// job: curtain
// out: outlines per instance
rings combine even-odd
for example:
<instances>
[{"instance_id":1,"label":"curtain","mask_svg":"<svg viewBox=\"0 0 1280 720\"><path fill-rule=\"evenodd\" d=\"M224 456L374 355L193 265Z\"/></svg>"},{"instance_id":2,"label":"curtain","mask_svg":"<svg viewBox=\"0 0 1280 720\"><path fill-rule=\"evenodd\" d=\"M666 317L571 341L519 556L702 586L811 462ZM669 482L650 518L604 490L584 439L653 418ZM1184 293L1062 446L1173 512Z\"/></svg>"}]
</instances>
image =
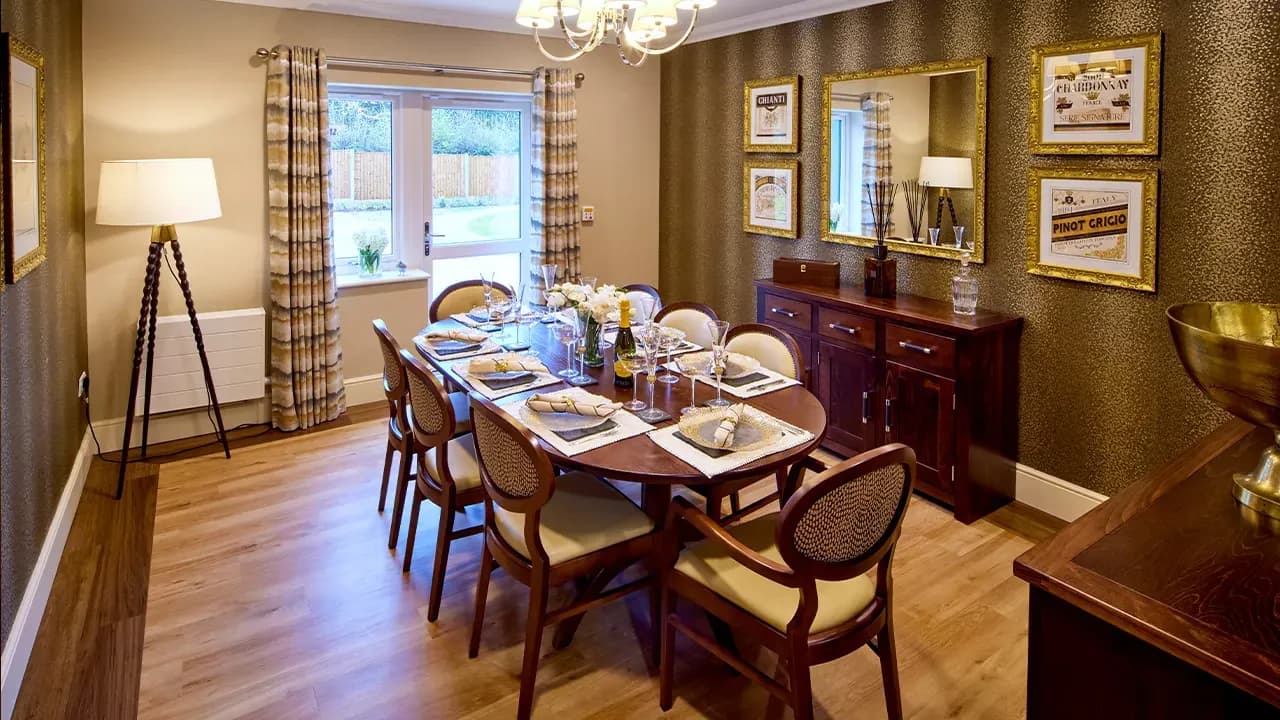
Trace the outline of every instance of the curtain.
<instances>
[{"instance_id":1,"label":"curtain","mask_svg":"<svg viewBox=\"0 0 1280 720\"><path fill-rule=\"evenodd\" d=\"M891 154L890 129L890 106L892 99L891 94L884 92L872 92L863 95L861 101L864 127L863 166L862 180L864 184L880 181L892 181L893 172ZM863 190L859 188L861 198L863 234L874 235L874 223L870 205ZM887 231L892 234L895 228L891 220Z\"/></svg>"},{"instance_id":2,"label":"curtain","mask_svg":"<svg viewBox=\"0 0 1280 720\"><path fill-rule=\"evenodd\" d=\"M337 417L346 409L336 292L334 248L331 235L330 172L325 54L320 49L277 47L277 54L269 63L267 81L266 128L269 221L271 321L271 394L273 426L282 430L304 429Z\"/></svg>"},{"instance_id":3,"label":"curtain","mask_svg":"<svg viewBox=\"0 0 1280 720\"><path fill-rule=\"evenodd\" d=\"M538 68L533 83L532 142L532 184L533 248L530 272L534 283L541 286L538 265L555 263L559 266L558 279L562 281L575 279L580 273L580 234L575 84L574 73L568 68Z\"/></svg>"}]
</instances>

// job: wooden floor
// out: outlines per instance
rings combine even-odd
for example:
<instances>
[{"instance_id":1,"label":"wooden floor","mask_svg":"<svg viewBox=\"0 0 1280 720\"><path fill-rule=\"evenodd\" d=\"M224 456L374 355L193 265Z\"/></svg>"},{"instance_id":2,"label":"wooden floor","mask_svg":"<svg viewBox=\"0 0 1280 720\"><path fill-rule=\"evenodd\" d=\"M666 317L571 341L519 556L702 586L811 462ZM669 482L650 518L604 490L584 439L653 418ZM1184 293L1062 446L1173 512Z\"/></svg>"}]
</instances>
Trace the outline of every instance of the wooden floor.
<instances>
[{"instance_id":1,"label":"wooden floor","mask_svg":"<svg viewBox=\"0 0 1280 720\"><path fill-rule=\"evenodd\" d=\"M229 461L212 454L159 466L158 491L154 471L138 465L124 504L108 500L114 467L95 462L14 717L142 718L510 718L515 710L525 607L524 587L495 574L480 658L465 658L480 537L455 543L441 616L435 625L425 621L436 513L425 505L413 572L402 576L399 556L384 547L389 516L375 512L386 424L366 422L240 448ZM962 526L944 510L917 498L909 511L895 566L898 640L905 712L915 718L1015 718L1024 715L1027 589L1011 575L1012 559L1057 525L1023 509L1003 510L990 520ZM572 646L560 652L544 645L535 716L550 718L767 718L766 694L682 640L678 646L675 708L664 716L657 707L656 673L647 661L647 602L639 596L589 613ZM868 649L814 670L818 717L885 717L878 663ZM774 659L747 648L767 672ZM154 505L154 543L148 546Z\"/></svg>"}]
</instances>

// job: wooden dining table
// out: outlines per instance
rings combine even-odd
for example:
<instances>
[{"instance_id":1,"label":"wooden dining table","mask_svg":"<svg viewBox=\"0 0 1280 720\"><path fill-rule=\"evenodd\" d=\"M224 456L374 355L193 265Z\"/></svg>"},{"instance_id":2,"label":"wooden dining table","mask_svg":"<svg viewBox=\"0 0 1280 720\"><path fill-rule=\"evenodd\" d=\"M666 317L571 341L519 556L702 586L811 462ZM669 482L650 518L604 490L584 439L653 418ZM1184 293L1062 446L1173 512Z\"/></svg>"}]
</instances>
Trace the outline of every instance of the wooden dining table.
<instances>
[{"instance_id":1,"label":"wooden dining table","mask_svg":"<svg viewBox=\"0 0 1280 720\"><path fill-rule=\"evenodd\" d=\"M726 473L710 477L664 449L645 435L634 436L570 457L547 443L541 443L554 465L562 469L584 471L609 480L641 485L641 507L658 528L662 528L675 485L692 487L753 478L770 478L807 457L822 443L827 427L827 414L816 396L802 385L794 385L742 401L725 390L724 396L734 402L744 402L782 421L812 433L811 441L761 458ZM653 404L670 415L671 419L653 424L655 429L677 423L683 407L690 405L691 391L696 393L699 404L715 397L715 388L698 380L696 391L692 391L689 377L680 376L680 383L655 383ZM537 322L520 327L520 339L537 351L537 357L553 375L568 366L565 346L556 339L552 324ZM452 383L467 390L473 389L464 370L469 359L437 359L424 345L427 332L463 328L463 324L450 318L428 325L415 339L416 352ZM605 364L598 368L585 367L586 373L598 381L582 389L620 403L631 399L633 390L614 386L613 352L611 345L604 352ZM502 399L563 390L571 386L563 382L517 393ZM510 322L503 332L490 333L494 342L510 344L515 339L516 325ZM557 632L557 647L571 639L576 621ZM643 377L637 373L639 398L648 402L648 388Z\"/></svg>"}]
</instances>

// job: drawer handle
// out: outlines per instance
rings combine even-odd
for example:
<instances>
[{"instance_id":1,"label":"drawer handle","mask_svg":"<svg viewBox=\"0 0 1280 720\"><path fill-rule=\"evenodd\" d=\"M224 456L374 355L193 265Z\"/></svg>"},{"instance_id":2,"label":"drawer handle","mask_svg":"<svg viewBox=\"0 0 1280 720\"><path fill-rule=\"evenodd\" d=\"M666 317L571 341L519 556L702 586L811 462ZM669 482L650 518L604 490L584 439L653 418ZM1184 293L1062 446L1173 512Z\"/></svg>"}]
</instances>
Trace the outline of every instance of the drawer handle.
<instances>
[{"instance_id":1,"label":"drawer handle","mask_svg":"<svg viewBox=\"0 0 1280 720\"><path fill-rule=\"evenodd\" d=\"M787 317L793 319L797 317L797 313L793 312L780 308L775 307L770 310L772 313L782 315Z\"/></svg>"},{"instance_id":2,"label":"drawer handle","mask_svg":"<svg viewBox=\"0 0 1280 720\"><path fill-rule=\"evenodd\" d=\"M934 348L920 345L906 341L900 341L898 344L900 348L914 351L922 353L926 355L932 355L934 352Z\"/></svg>"},{"instance_id":3,"label":"drawer handle","mask_svg":"<svg viewBox=\"0 0 1280 720\"><path fill-rule=\"evenodd\" d=\"M833 330L840 331L850 335L855 335L858 333L859 329L855 327L849 327L839 323L830 323L828 327Z\"/></svg>"},{"instance_id":4,"label":"drawer handle","mask_svg":"<svg viewBox=\"0 0 1280 720\"><path fill-rule=\"evenodd\" d=\"M886 398L884 403L885 411L885 420L884 431L886 434L886 440L888 439L888 435L891 431L892 424L891 419L891 407L892 399Z\"/></svg>"},{"instance_id":5,"label":"drawer handle","mask_svg":"<svg viewBox=\"0 0 1280 720\"><path fill-rule=\"evenodd\" d=\"M870 391L862 391L862 417L861 419L863 424L868 424L870 417Z\"/></svg>"}]
</instances>

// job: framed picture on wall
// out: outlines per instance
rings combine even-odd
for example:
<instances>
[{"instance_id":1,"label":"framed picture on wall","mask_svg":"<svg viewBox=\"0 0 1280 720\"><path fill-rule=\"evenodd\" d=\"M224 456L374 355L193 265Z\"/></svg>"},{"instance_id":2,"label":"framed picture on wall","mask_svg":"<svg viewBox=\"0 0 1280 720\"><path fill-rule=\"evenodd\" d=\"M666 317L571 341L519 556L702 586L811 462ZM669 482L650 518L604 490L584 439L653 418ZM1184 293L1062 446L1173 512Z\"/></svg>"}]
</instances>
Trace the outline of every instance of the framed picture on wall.
<instances>
[{"instance_id":1,"label":"framed picture on wall","mask_svg":"<svg viewBox=\"0 0 1280 720\"><path fill-rule=\"evenodd\" d=\"M768 79L748 81L744 88L744 146L746 152L761 152L794 153L798 151L799 141L799 97L800 79L798 75Z\"/></svg>"},{"instance_id":2,"label":"framed picture on wall","mask_svg":"<svg viewBox=\"0 0 1280 720\"><path fill-rule=\"evenodd\" d=\"M1158 172L1154 170L1104 170L1077 168L1033 169L1028 180L1027 271L1033 274L1151 292L1155 292Z\"/></svg>"},{"instance_id":3,"label":"framed picture on wall","mask_svg":"<svg viewBox=\"0 0 1280 720\"><path fill-rule=\"evenodd\" d=\"M1162 37L1156 34L1039 46L1032 50L1030 117L1030 151L1038 154L1157 155L1159 151Z\"/></svg>"},{"instance_id":4,"label":"framed picture on wall","mask_svg":"<svg viewBox=\"0 0 1280 720\"><path fill-rule=\"evenodd\" d=\"M4 66L4 77L0 79L4 94L0 101L0 127L4 128L0 145L0 162L4 167L1 199L5 282L13 283L32 271L45 259L47 243L46 193L44 60L36 50L8 34L0 38L7 50L8 61Z\"/></svg>"},{"instance_id":5,"label":"framed picture on wall","mask_svg":"<svg viewBox=\"0 0 1280 720\"><path fill-rule=\"evenodd\" d=\"M744 232L795 239L798 235L798 222L797 218L798 198L799 164L797 160L757 160L744 163L743 180L744 184L743 201Z\"/></svg>"}]
</instances>

